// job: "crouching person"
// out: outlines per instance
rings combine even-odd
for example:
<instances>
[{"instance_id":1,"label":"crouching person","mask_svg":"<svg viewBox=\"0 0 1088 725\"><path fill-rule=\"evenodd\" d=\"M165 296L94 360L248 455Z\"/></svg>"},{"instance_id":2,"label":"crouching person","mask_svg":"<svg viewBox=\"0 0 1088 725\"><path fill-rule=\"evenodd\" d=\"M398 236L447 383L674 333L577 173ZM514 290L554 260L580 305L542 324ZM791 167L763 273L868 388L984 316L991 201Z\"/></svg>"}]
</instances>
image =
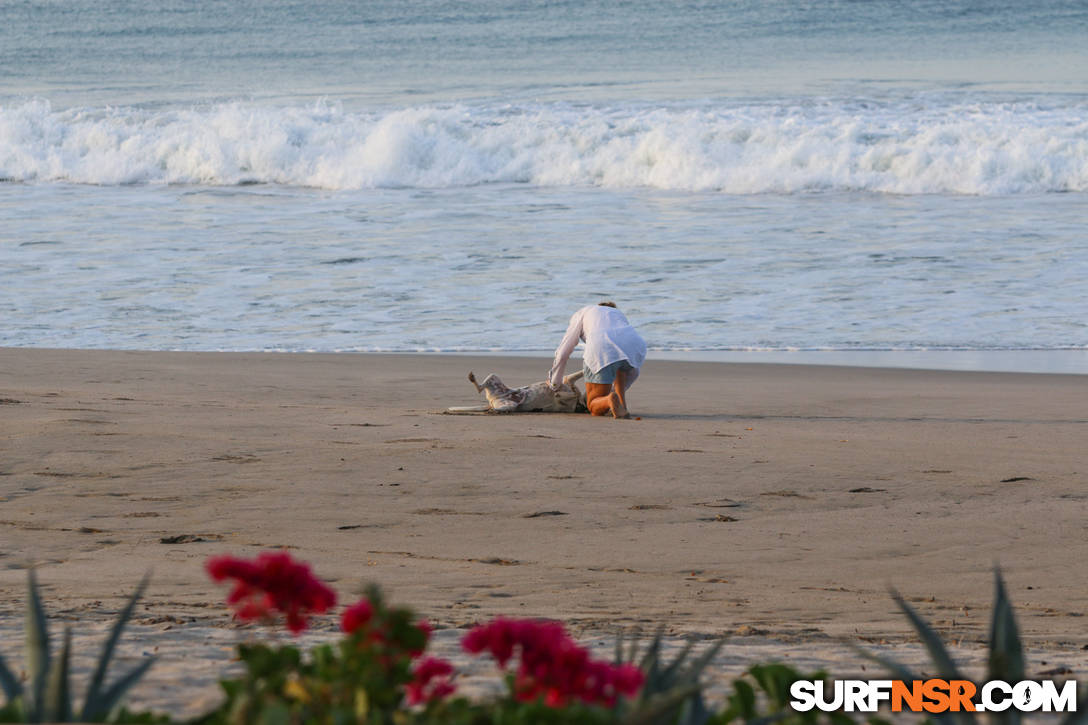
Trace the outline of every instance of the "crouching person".
<instances>
[{"instance_id":1,"label":"crouching person","mask_svg":"<svg viewBox=\"0 0 1088 725\"><path fill-rule=\"evenodd\" d=\"M586 387L586 406L592 415L600 416L610 414L615 418L630 418L627 406L626 392L637 378L646 354L646 343L612 301L582 307L571 317L566 334L557 349L552 367L549 372L548 381L552 386L557 386L562 382L567 361L580 341L585 343L583 355L584 379Z\"/></svg>"}]
</instances>

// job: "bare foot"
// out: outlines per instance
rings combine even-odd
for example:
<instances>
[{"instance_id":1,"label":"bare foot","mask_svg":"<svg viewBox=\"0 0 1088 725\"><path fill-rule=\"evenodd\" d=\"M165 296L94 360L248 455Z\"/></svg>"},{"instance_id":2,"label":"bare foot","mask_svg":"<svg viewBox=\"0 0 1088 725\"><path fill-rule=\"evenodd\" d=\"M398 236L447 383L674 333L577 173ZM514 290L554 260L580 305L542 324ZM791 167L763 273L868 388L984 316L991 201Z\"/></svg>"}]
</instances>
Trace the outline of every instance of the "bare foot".
<instances>
[{"instance_id":1,"label":"bare foot","mask_svg":"<svg viewBox=\"0 0 1088 725\"><path fill-rule=\"evenodd\" d=\"M608 395L608 399L611 411L614 418L619 419L629 418L629 414L620 396L617 392L613 391Z\"/></svg>"}]
</instances>

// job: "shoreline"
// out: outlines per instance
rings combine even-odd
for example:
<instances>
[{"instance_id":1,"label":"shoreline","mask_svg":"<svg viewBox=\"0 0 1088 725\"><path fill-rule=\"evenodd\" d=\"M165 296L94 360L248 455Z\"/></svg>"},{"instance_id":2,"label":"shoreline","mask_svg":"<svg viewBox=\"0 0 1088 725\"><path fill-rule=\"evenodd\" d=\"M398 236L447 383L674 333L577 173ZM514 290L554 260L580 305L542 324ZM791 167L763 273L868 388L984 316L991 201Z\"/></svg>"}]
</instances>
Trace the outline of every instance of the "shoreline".
<instances>
[{"instance_id":1,"label":"shoreline","mask_svg":"<svg viewBox=\"0 0 1088 725\"><path fill-rule=\"evenodd\" d=\"M1083 535L1088 388L1081 376L649 360L629 399L636 422L557 414L449 416L442 409L482 401L464 376L494 372L514 386L542 379L550 361L543 358L480 356L126 352L0 348L0 523L8 543L0 559L0 613L22 617L27 565L37 564L48 611L93 622L107 620L146 570L156 572L139 616L174 625L170 632L227 624L221 590L206 579L201 564L210 555L287 547L350 602L369 580L445 628L461 628L497 615L559 618L581 635L665 625L670 635L755 637L818 653L843 640L892 643L913 641L908 624L887 595L894 586L946 637L970 647L987 637L994 563L1004 572L1026 646L1083 667L1088 591L1075 573L1088 551Z\"/></svg>"},{"instance_id":2,"label":"shoreline","mask_svg":"<svg viewBox=\"0 0 1088 725\"><path fill-rule=\"evenodd\" d=\"M992 372L1049 375L1088 375L1088 348L1060 349L958 350L891 349L829 350L649 350L648 359L657 361L787 365L862 368L888 368L923 371ZM505 358L551 358L551 350L470 350L370 351L348 350L319 351L313 350L150 350L119 348L0 347L0 350L27 350L105 352L143 352L175 354L363 355L394 356ZM580 360L580 348L570 359ZM568 369L573 369L573 363L568 363Z\"/></svg>"}]
</instances>

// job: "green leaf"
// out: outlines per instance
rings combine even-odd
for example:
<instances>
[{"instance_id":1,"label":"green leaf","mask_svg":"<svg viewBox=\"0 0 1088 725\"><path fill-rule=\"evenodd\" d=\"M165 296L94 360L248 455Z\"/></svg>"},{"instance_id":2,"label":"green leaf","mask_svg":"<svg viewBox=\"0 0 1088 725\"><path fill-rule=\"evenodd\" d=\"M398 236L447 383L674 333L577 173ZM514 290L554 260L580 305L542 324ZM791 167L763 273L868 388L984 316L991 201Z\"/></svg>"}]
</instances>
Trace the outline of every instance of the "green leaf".
<instances>
[{"instance_id":1,"label":"green leaf","mask_svg":"<svg viewBox=\"0 0 1088 725\"><path fill-rule=\"evenodd\" d=\"M693 664L691 670L694 673L698 675L708 666L711 661L719 652L725 642L724 637L717 641L703 652Z\"/></svg>"},{"instance_id":2,"label":"green leaf","mask_svg":"<svg viewBox=\"0 0 1088 725\"><path fill-rule=\"evenodd\" d=\"M1008 597L1000 571L995 569L995 596L991 623L990 636L989 679L1010 682L1018 682L1024 679L1024 663L1022 647L1012 605Z\"/></svg>"},{"instance_id":3,"label":"green leaf","mask_svg":"<svg viewBox=\"0 0 1088 725\"><path fill-rule=\"evenodd\" d=\"M729 698L734 706L737 713L745 720L750 720L756 716L756 696L754 688L746 681L739 679L734 681L734 694Z\"/></svg>"},{"instance_id":4,"label":"green leaf","mask_svg":"<svg viewBox=\"0 0 1088 725\"><path fill-rule=\"evenodd\" d=\"M870 652L849 642L851 648L862 656L881 665L898 680L909 683L915 680L922 680L927 679L918 675L908 668L893 660ZM942 723L956 723L955 713L946 712L933 715L936 721ZM965 719L970 720L970 713L960 713ZM929 717L922 723L930 722Z\"/></svg>"},{"instance_id":5,"label":"green leaf","mask_svg":"<svg viewBox=\"0 0 1088 725\"><path fill-rule=\"evenodd\" d=\"M676 721L676 725L705 725L710 719L710 713L707 708L702 697L701 688L683 702L680 713Z\"/></svg>"},{"instance_id":6,"label":"green leaf","mask_svg":"<svg viewBox=\"0 0 1088 725\"><path fill-rule=\"evenodd\" d=\"M623 650L624 634L622 630L620 630L616 637L614 648L614 656L613 660L614 664L620 664L624 662L623 655Z\"/></svg>"},{"instance_id":7,"label":"green leaf","mask_svg":"<svg viewBox=\"0 0 1088 725\"><path fill-rule=\"evenodd\" d=\"M11 703L22 694L23 688L17 677L11 671L6 664L2 656L0 656L0 687L3 691L7 702Z\"/></svg>"},{"instance_id":8,"label":"green leaf","mask_svg":"<svg viewBox=\"0 0 1088 725\"><path fill-rule=\"evenodd\" d=\"M660 627L651 641L639 664L639 669L649 673L652 669L655 673L659 668L660 649L664 630Z\"/></svg>"},{"instance_id":9,"label":"green leaf","mask_svg":"<svg viewBox=\"0 0 1088 725\"><path fill-rule=\"evenodd\" d=\"M112 656L123 629L131 617L138 599L142 596L149 582L150 574L145 574L143 578L116 619L107 638L103 644L102 649L91 678L81 715L81 721L92 722L104 717L108 714L109 708L103 706L101 701L103 685Z\"/></svg>"},{"instance_id":10,"label":"green leaf","mask_svg":"<svg viewBox=\"0 0 1088 725\"><path fill-rule=\"evenodd\" d=\"M995 566L995 591L990 630L989 673L988 679L1015 683L1024 679L1024 661L1021 643L1012 606L999 570ZM1019 725L1022 718L1020 712L1013 707L1005 711L992 713L991 721L997 725Z\"/></svg>"},{"instance_id":11,"label":"green leaf","mask_svg":"<svg viewBox=\"0 0 1088 725\"><path fill-rule=\"evenodd\" d=\"M940 637L902 597L893 590L892 597L904 612L919 635L941 677L945 679L965 679L960 673Z\"/></svg>"},{"instance_id":12,"label":"green leaf","mask_svg":"<svg viewBox=\"0 0 1088 725\"><path fill-rule=\"evenodd\" d=\"M767 695L770 702L776 710L783 710L790 700L789 690L792 683L800 678L800 674L795 670L785 665L774 663L771 664L752 666L749 671Z\"/></svg>"},{"instance_id":13,"label":"green leaf","mask_svg":"<svg viewBox=\"0 0 1088 725\"><path fill-rule=\"evenodd\" d=\"M682 666L694 647L695 643L695 639L688 639L684 646L677 655L661 672L662 676L666 682L675 681L678 675L680 667Z\"/></svg>"},{"instance_id":14,"label":"green leaf","mask_svg":"<svg viewBox=\"0 0 1088 725\"><path fill-rule=\"evenodd\" d=\"M143 661L111 685L100 698L99 703L102 712L109 714L120 701L123 696L147 671L155 663L155 658L149 657Z\"/></svg>"},{"instance_id":15,"label":"green leaf","mask_svg":"<svg viewBox=\"0 0 1088 725\"><path fill-rule=\"evenodd\" d=\"M290 722L290 710L283 702L272 702L267 704L262 708L258 722L261 725L288 725Z\"/></svg>"},{"instance_id":16,"label":"green leaf","mask_svg":"<svg viewBox=\"0 0 1088 725\"><path fill-rule=\"evenodd\" d=\"M70 722L72 714L69 684L69 665L71 645L71 629L65 627L62 646L58 656L52 663L48 677L41 712L43 720L49 722Z\"/></svg>"},{"instance_id":17,"label":"green leaf","mask_svg":"<svg viewBox=\"0 0 1088 725\"><path fill-rule=\"evenodd\" d=\"M622 720L622 725L653 725L663 721L663 718L679 706L688 698L698 693L700 689L697 683L685 686L679 687L667 693L654 696L641 707Z\"/></svg>"},{"instance_id":18,"label":"green leaf","mask_svg":"<svg viewBox=\"0 0 1088 725\"><path fill-rule=\"evenodd\" d=\"M50 644L45 614L39 594L35 571L32 567L28 572L28 602L26 620L25 660L28 671L31 696L27 706L27 715L32 720L38 720L41 712L50 660Z\"/></svg>"},{"instance_id":19,"label":"green leaf","mask_svg":"<svg viewBox=\"0 0 1088 725\"><path fill-rule=\"evenodd\" d=\"M634 663L639 647L639 642L641 634L641 630L636 630L631 637L630 644L627 655L620 660L625 663Z\"/></svg>"},{"instance_id":20,"label":"green leaf","mask_svg":"<svg viewBox=\"0 0 1088 725\"><path fill-rule=\"evenodd\" d=\"M845 643L861 656L882 666L897 679L906 682L923 679L911 670L903 665L891 659L868 651L852 643Z\"/></svg>"}]
</instances>

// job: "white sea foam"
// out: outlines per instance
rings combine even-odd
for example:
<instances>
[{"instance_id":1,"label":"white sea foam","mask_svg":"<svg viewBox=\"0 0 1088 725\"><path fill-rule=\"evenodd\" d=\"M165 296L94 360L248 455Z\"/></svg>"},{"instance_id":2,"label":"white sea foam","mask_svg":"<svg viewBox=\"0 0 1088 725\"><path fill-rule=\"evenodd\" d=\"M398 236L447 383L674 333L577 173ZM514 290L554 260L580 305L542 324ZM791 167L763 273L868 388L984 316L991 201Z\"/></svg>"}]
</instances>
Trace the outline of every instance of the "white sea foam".
<instances>
[{"instance_id":1,"label":"white sea foam","mask_svg":"<svg viewBox=\"0 0 1088 725\"><path fill-rule=\"evenodd\" d=\"M917 99L865 103L858 101L796 101L777 103L706 102L701 104L584 106L548 104L419 107L367 112L348 112L333 104L280 108L234 103L179 110L149 110L129 107L54 109L44 100L0 107L0 179L35 183L236 185L254 183L336 189L397 188L452 188L494 183L725 192L730 194L785 193L819 190L988 195L1088 191L1088 99L1070 99L997 103Z\"/></svg>"}]
</instances>

